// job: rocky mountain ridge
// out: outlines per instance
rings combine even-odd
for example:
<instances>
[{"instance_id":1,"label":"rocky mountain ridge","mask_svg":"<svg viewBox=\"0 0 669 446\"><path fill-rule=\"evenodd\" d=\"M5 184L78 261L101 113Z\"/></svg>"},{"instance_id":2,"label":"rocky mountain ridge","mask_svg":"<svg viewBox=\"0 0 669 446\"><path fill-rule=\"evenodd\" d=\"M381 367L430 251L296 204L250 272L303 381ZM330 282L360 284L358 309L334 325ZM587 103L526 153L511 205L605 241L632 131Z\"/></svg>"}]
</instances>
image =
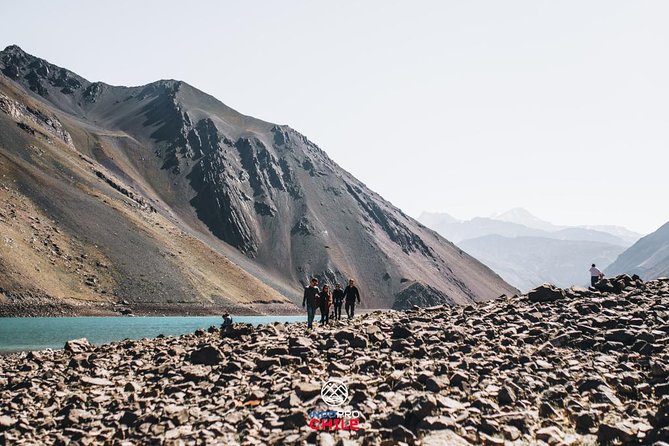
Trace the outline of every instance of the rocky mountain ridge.
<instances>
[{"instance_id":1,"label":"rocky mountain ridge","mask_svg":"<svg viewBox=\"0 0 669 446\"><path fill-rule=\"evenodd\" d=\"M606 268L606 273L611 274L619 274L623 271L633 274L637 274L643 278L648 280L669 276L669 223L666 223L652 233L642 238L636 243L620 254L616 260Z\"/></svg>"},{"instance_id":2,"label":"rocky mountain ridge","mask_svg":"<svg viewBox=\"0 0 669 446\"><path fill-rule=\"evenodd\" d=\"M274 290L298 302L301 285L312 275L326 282L344 282L350 277L358 278L365 296L364 307L389 307L409 283L418 282L426 289L433 289L443 302L466 303L516 291L483 265L397 209L338 166L323 150L290 127L268 123L239 113L210 96L181 81L165 80L138 87L119 87L88 80L10 46L0 54L0 69L15 101L31 102L56 118L71 136L74 150L115 178L113 182L170 220L179 229L199 239ZM3 148L22 158L26 155L15 141L4 141ZM20 136L30 146L31 133Z\"/></svg>"}]
</instances>

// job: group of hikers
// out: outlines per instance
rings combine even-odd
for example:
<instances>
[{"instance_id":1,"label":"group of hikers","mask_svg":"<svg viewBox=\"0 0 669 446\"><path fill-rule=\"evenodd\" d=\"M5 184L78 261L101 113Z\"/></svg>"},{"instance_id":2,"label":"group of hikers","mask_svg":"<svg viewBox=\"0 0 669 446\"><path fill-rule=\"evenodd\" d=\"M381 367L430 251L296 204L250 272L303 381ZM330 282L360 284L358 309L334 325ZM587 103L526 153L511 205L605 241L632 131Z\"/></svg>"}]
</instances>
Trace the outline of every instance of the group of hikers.
<instances>
[{"instance_id":1,"label":"group of hikers","mask_svg":"<svg viewBox=\"0 0 669 446\"><path fill-rule=\"evenodd\" d=\"M341 284L335 283L335 289L331 291L329 285L325 284L319 290L317 278L311 278L309 286L305 287L302 306L306 307L308 328L313 328L313 323L317 310L320 310L321 317L319 322L323 325L328 324L330 320L341 320L342 311L342 305L344 305L348 319L353 319L355 312L355 304L361 302L360 297L360 293L353 279L350 279L346 288L342 290ZM589 271L591 276L591 286L595 286L604 276L601 270L597 268L593 263ZM228 312L223 315L223 327L232 325L232 319Z\"/></svg>"},{"instance_id":2,"label":"group of hikers","mask_svg":"<svg viewBox=\"0 0 669 446\"><path fill-rule=\"evenodd\" d=\"M341 290L341 284L335 283L335 289L331 291L329 285L324 284L320 290L318 287L318 279L311 278L309 286L305 287L302 306L306 307L308 328L312 328L315 315L317 310L320 310L321 317L320 321L322 325L328 324L329 320L341 320L341 315L342 305L344 305L348 319L353 319L355 312L355 304L361 302L360 297L360 293L353 279L350 279L345 289Z\"/></svg>"}]
</instances>

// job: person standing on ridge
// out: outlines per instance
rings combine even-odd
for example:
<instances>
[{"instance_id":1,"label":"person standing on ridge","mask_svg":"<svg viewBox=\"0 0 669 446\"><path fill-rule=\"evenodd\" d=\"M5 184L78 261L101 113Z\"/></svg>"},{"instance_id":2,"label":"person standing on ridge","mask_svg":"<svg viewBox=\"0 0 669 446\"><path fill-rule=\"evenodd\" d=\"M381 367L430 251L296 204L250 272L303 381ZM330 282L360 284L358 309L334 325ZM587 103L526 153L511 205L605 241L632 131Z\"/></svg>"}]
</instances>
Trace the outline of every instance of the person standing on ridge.
<instances>
[{"instance_id":1,"label":"person standing on ridge","mask_svg":"<svg viewBox=\"0 0 669 446\"><path fill-rule=\"evenodd\" d=\"M345 309L349 320L354 317L355 307L356 299L358 304L361 302L360 298L360 294L358 289L355 285L353 279L350 279L348 285L345 289L343 294L345 299Z\"/></svg>"},{"instance_id":2,"label":"person standing on ridge","mask_svg":"<svg viewBox=\"0 0 669 446\"><path fill-rule=\"evenodd\" d=\"M324 285L320 293L320 297L321 325L328 325L329 317L330 306L332 302L332 296L329 289L329 285Z\"/></svg>"},{"instance_id":3,"label":"person standing on ridge","mask_svg":"<svg viewBox=\"0 0 669 446\"><path fill-rule=\"evenodd\" d=\"M341 320L341 312L344 299L344 293L341 288L341 284L337 283L336 282L335 289L333 292L334 316L334 320Z\"/></svg>"},{"instance_id":4,"label":"person standing on ridge","mask_svg":"<svg viewBox=\"0 0 669 446\"><path fill-rule=\"evenodd\" d=\"M305 307L306 305L307 315L307 320L308 328L311 329L313 325L313 321L315 316L316 311L319 306L319 296L318 281L315 277L310 280L310 285L305 288L302 306Z\"/></svg>"},{"instance_id":5,"label":"person standing on ridge","mask_svg":"<svg viewBox=\"0 0 669 446\"><path fill-rule=\"evenodd\" d=\"M593 263L590 269L589 269L591 276L591 286L595 286L597 282L603 278L604 274L598 269L594 263Z\"/></svg>"}]
</instances>

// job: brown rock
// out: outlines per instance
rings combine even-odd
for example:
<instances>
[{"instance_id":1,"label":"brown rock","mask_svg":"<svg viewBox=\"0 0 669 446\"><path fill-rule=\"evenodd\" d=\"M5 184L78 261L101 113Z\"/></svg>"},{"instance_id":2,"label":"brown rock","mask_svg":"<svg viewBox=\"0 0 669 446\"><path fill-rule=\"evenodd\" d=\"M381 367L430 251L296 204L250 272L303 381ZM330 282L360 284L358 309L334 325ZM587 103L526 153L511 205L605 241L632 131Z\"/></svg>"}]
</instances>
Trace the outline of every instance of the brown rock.
<instances>
[{"instance_id":1,"label":"brown rock","mask_svg":"<svg viewBox=\"0 0 669 446\"><path fill-rule=\"evenodd\" d=\"M207 345L193 351L190 356L190 360L193 364L214 365L219 364L223 359L223 355L219 349L211 345Z\"/></svg>"},{"instance_id":2,"label":"brown rock","mask_svg":"<svg viewBox=\"0 0 669 446\"><path fill-rule=\"evenodd\" d=\"M89 351L93 347L86 338L79 338L81 339L70 340L65 343L64 350L71 353L81 353Z\"/></svg>"}]
</instances>

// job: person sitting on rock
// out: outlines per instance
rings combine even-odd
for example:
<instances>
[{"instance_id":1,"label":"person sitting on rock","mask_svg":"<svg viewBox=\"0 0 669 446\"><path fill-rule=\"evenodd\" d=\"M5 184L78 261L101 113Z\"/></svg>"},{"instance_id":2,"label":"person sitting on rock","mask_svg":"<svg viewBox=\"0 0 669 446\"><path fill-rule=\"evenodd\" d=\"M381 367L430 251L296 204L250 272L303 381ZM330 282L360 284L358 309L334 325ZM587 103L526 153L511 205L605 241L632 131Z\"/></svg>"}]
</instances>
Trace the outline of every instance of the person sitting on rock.
<instances>
[{"instance_id":1,"label":"person sitting on rock","mask_svg":"<svg viewBox=\"0 0 669 446\"><path fill-rule=\"evenodd\" d=\"M318 280L315 278L311 278L309 286L305 288L302 306L305 307L306 305L307 313L307 320L308 328L311 329L313 325L313 321L315 316L316 311L319 306L319 297Z\"/></svg>"},{"instance_id":2,"label":"person sitting on rock","mask_svg":"<svg viewBox=\"0 0 669 446\"><path fill-rule=\"evenodd\" d=\"M360 302L360 294L358 289L354 284L354 280L350 278L348 285L344 291L345 305L345 309L349 320L354 317L356 299L359 304Z\"/></svg>"},{"instance_id":3,"label":"person sitting on rock","mask_svg":"<svg viewBox=\"0 0 669 446\"><path fill-rule=\"evenodd\" d=\"M595 286L599 280L601 280L604 276L604 274L598 269L594 263L593 263L589 271L590 271L591 277L591 286Z\"/></svg>"},{"instance_id":4,"label":"person sitting on rock","mask_svg":"<svg viewBox=\"0 0 669 446\"><path fill-rule=\"evenodd\" d=\"M342 307L344 300L344 293L341 288L341 284L337 283L335 285L335 289L333 292L334 320L341 320L341 313Z\"/></svg>"},{"instance_id":5,"label":"person sitting on rock","mask_svg":"<svg viewBox=\"0 0 669 446\"><path fill-rule=\"evenodd\" d=\"M320 294L320 303L321 319L320 321L322 325L328 324L329 319L329 314L330 308L332 301L332 295L330 291L328 284L324 285Z\"/></svg>"},{"instance_id":6,"label":"person sitting on rock","mask_svg":"<svg viewBox=\"0 0 669 446\"><path fill-rule=\"evenodd\" d=\"M228 314L227 312L223 314L223 319L222 328L224 328L232 325L233 323L233 321L229 313Z\"/></svg>"}]
</instances>

